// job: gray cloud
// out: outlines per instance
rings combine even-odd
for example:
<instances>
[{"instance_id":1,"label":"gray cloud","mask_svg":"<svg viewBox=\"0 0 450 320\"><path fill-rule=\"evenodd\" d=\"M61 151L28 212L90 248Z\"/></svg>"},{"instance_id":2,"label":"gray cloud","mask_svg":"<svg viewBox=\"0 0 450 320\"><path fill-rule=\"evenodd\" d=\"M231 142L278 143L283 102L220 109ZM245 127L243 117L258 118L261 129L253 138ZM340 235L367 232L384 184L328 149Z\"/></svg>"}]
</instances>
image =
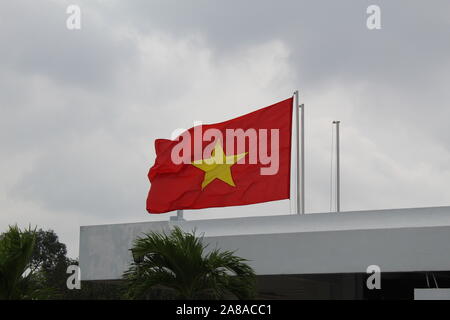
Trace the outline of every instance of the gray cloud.
<instances>
[{"instance_id":1,"label":"gray cloud","mask_svg":"<svg viewBox=\"0 0 450 320\"><path fill-rule=\"evenodd\" d=\"M87 10L83 12L83 21L85 28L77 32L72 32L65 28L67 16L65 12L67 6L63 2L43 1L32 4L28 1L15 1L3 2L0 14L1 23L0 40L4 43L1 64L6 68L10 68L25 75L48 77L62 85L77 86L100 89L113 81L118 70L132 59L135 54L133 44L108 31L108 27L103 21Z\"/></svg>"},{"instance_id":2,"label":"gray cloud","mask_svg":"<svg viewBox=\"0 0 450 320\"><path fill-rule=\"evenodd\" d=\"M450 22L447 16L450 6L447 1L436 1L431 4L418 1L377 1L382 11L382 30L369 31L365 25L367 1L199 1L192 3L173 1L75 1L82 9L82 31L68 31L65 27L65 7L74 1L3 1L0 5L0 39L4 44L0 49L0 141L1 145L0 226L3 230L8 223L34 224L55 229L68 244L71 256L77 256L78 225L167 219L167 215L149 217L143 209L149 185L146 174L154 159L153 142L155 138L168 138L174 129L192 127L194 119L211 123L234 117L285 98L298 88L306 105L307 209L311 213L329 210L331 120L342 120L342 206L344 210L421 206L448 205L450 198L448 183L450 176L450 135L447 122L450 112L446 105L450 98L447 86L450 81ZM190 219L245 215L284 214L289 212L289 201L228 209L214 209L185 214Z\"/></svg>"}]
</instances>

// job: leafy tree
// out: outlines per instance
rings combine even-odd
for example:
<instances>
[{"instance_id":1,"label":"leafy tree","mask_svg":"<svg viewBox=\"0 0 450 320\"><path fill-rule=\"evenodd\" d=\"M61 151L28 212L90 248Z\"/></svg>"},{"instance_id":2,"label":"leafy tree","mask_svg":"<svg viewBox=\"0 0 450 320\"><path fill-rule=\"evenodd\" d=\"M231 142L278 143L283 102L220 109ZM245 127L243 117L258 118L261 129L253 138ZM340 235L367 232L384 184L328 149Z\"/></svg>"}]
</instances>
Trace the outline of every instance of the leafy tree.
<instances>
[{"instance_id":1,"label":"leafy tree","mask_svg":"<svg viewBox=\"0 0 450 320\"><path fill-rule=\"evenodd\" d=\"M32 256L31 267L34 270L38 270L40 269L48 271L55 269L60 264L66 261L66 256L67 252L66 245L60 242L57 235L53 230L49 230L45 231L40 228L36 233L36 241Z\"/></svg>"},{"instance_id":2,"label":"leafy tree","mask_svg":"<svg viewBox=\"0 0 450 320\"><path fill-rule=\"evenodd\" d=\"M126 298L135 299L168 299L172 298L179 299L224 299L228 298L247 299L253 298L255 294L255 275L253 269L245 263L247 260L234 255L234 252L216 249L206 252L207 245L203 244L203 238L196 237L195 232L186 233L177 227L169 234L152 232L145 235L145 237L136 239L132 251L134 262L124 274L124 278L127 288Z\"/></svg>"},{"instance_id":3,"label":"leafy tree","mask_svg":"<svg viewBox=\"0 0 450 320\"><path fill-rule=\"evenodd\" d=\"M60 242L56 233L52 230L43 230L33 231L29 230L21 231L18 226L10 227L8 231L0 235L0 299L119 299L122 295L122 287L116 284L83 282L80 290L68 290L66 283L68 277L67 268L71 265L78 265L78 261L67 257L66 245Z\"/></svg>"},{"instance_id":4,"label":"leafy tree","mask_svg":"<svg viewBox=\"0 0 450 320\"><path fill-rule=\"evenodd\" d=\"M69 291L66 286L66 280L68 276L66 273L67 268L70 264L70 259L66 257L67 252L66 245L60 242L56 233L52 230L45 230L39 229L36 233L36 244L33 251L30 268L34 274L33 280L33 285L40 294L38 298L43 299L64 299Z\"/></svg>"},{"instance_id":5,"label":"leafy tree","mask_svg":"<svg viewBox=\"0 0 450 320\"><path fill-rule=\"evenodd\" d=\"M78 265L78 261L70 258L66 256L67 252L66 245L60 242L56 233L52 230L45 230L39 229L36 233L36 245L33 254L31 264L35 274L33 284L39 294L38 299L61 299L65 300L90 299L117 299L121 297L120 287L114 284L106 283L83 282L80 290L76 289L71 290L67 288L67 280L69 276L66 269L71 265Z\"/></svg>"},{"instance_id":6,"label":"leafy tree","mask_svg":"<svg viewBox=\"0 0 450 320\"><path fill-rule=\"evenodd\" d=\"M9 300L16 299L24 299L33 297L32 289L30 285L33 273L30 269L30 264L36 237L35 232L30 229L22 231L16 226L10 226L8 231L0 235L0 299L5 299Z\"/></svg>"}]
</instances>

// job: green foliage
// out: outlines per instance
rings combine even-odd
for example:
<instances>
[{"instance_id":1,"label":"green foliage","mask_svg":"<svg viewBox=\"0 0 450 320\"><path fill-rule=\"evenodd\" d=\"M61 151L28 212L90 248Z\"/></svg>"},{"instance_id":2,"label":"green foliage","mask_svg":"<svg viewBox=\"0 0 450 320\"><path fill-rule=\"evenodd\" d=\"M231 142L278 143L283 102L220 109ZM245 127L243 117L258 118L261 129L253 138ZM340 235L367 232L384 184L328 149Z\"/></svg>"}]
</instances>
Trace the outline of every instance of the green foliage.
<instances>
[{"instance_id":1,"label":"green foliage","mask_svg":"<svg viewBox=\"0 0 450 320\"><path fill-rule=\"evenodd\" d=\"M16 226L10 226L8 231L0 235L0 299L4 299L8 300L15 299L23 299L32 298L32 290L30 285L33 274L29 268L36 237L35 232L30 229L22 231Z\"/></svg>"},{"instance_id":2,"label":"green foliage","mask_svg":"<svg viewBox=\"0 0 450 320\"><path fill-rule=\"evenodd\" d=\"M114 283L83 282L80 290L68 290L66 283L69 274L65 273L70 265L78 265L78 261L68 258L65 244L60 242L54 230L27 230L21 231L17 226L13 226L6 232L0 235L0 299L37 299L41 300L56 299L118 299L123 295L121 286Z\"/></svg>"},{"instance_id":3,"label":"green foliage","mask_svg":"<svg viewBox=\"0 0 450 320\"><path fill-rule=\"evenodd\" d=\"M64 300L95 299L117 299L121 297L121 288L117 285L108 283L86 282L82 282L80 290L76 289L71 290L67 288L67 280L69 276L66 269L71 265L78 265L78 261L67 257L67 250L65 244L60 242L56 233L52 230L45 230L39 229L36 233L36 245L32 257L31 264L34 274L32 285L35 290L35 297L38 299Z\"/></svg>"},{"instance_id":4,"label":"green foliage","mask_svg":"<svg viewBox=\"0 0 450 320\"><path fill-rule=\"evenodd\" d=\"M56 233L52 230L45 230L39 229L36 233L36 244L33 251L31 262L31 269L34 275L32 284L38 294L38 299L65 299L70 292L67 288L66 283L68 275L66 272L67 268L71 263L70 259L66 257L67 250L65 244L60 242Z\"/></svg>"},{"instance_id":5,"label":"green foliage","mask_svg":"<svg viewBox=\"0 0 450 320\"><path fill-rule=\"evenodd\" d=\"M50 271L58 268L58 265L64 263L66 259L67 250L66 245L60 242L57 235L53 230L49 230L45 231L40 228L36 233L36 241L32 256L31 267L34 270L42 269L43 270Z\"/></svg>"},{"instance_id":6,"label":"green foliage","mask_svg":"<svg viewBox=\"0 0 450 320\"><path fill-rule=\"evenodd\" d=\"M152 232L145 235L145 237L136 239L131 250L135 261L124 274L124 278L127 288L127 298L136 299L231 299L250 299L255 297L255 274L251 267L246 264L247 260L234 255L232 251L222 251L217 248L207 252L202 238L196 237L195 233L186 233L177 227L169 234Z\"/></svg>"}]
</instances>

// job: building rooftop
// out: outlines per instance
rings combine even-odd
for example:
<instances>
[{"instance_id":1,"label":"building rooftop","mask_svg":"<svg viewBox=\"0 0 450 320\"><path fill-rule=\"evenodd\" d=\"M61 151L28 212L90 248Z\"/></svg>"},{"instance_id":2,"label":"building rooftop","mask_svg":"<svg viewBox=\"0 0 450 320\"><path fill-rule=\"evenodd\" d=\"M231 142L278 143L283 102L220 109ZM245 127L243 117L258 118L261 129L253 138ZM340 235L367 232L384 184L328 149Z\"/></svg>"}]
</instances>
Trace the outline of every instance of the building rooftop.
<instances>
[{"instance_id":1,"label":"building rooftop","mask_svg":"<svg viewBox=\"0 0 450 320\"><path fill-rule=\"evenodd\" d=\"M119 279L131 261L130 249L135 238L151 230L167 231L176 224L186 231L195 230L204 237L206 242L224 249L236 250L237 254L248 259L258 275L366 272L367 265L378 264L382 270L389 272L450 270L450 207L420 208L396 209L298 215L285 215L182 221L165 221L89 226L81 226L80 231L80 261L82 280Z\"/></svg>"}]
</instances>

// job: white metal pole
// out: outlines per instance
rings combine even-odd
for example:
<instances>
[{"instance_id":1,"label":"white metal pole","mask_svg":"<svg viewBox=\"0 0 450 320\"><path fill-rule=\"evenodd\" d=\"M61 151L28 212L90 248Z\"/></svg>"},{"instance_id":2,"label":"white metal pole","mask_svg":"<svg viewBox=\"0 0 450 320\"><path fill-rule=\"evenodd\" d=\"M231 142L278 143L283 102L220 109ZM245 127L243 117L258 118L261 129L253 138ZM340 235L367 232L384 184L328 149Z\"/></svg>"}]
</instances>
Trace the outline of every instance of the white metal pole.
<instances>
[{"instance_id":1,"label":"white metal pole","mask_svg":"<svg viewBox=\"0 0 450 320\"><path fill-rule=\"evenodd\" d=\"M299 111L299 93L297 89L294 93L295 105L294 103L295 108L296 132L296 206L297 214L302 214L301 209L300 186L301 182L300 181L300 133L299 126L300 122Z\"/></svg>"},{"instance_id":2,"label":"white metal pole","mask_svg":"<svg viewBox=\"0 0 450 320\"><path fill-rule=\"evenodd\" d=\"M333 121L334 124L336 124L336 212L340 212L340 142L339 129L340 121Z\"/></svg>"},{"instance_id":3,"label":"white metal pole","mask_svg":"<svg viewBox=\"0 0 450 320\"><path fill-rule=\"evenodd\" d=\"M305 107L303 103L301 106L301 124L300 122L301 128L301 210L302 214L305 214L305 151L304 144L305 146L304 131L304 125L305 121L304 116L304 109Z\"/></svg>"}]
</instances>

